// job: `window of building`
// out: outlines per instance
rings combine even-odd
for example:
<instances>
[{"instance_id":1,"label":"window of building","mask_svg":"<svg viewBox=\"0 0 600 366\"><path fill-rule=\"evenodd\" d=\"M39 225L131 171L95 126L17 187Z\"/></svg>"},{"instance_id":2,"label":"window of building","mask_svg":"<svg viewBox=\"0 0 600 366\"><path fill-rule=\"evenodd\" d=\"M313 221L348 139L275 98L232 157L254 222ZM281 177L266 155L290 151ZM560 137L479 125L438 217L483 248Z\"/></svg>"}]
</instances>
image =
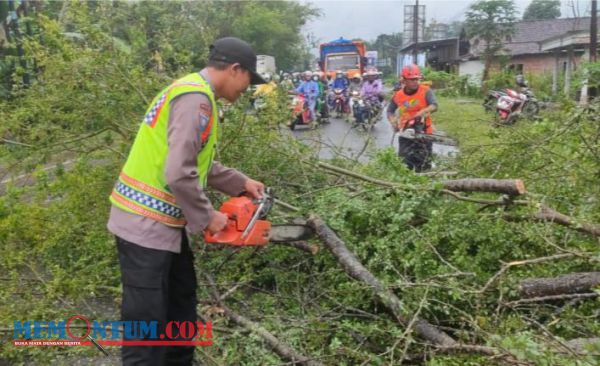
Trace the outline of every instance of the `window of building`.
<instances>
[{"instance_id":1,"label":"window of building","mask_svg":"<svg viewBox=\"0 0 600 366\"><path fill-rule=\"evenodd\" d=\"M508 66L508 70L509 70L516 74L522 74L523 72L523 64L511 64Z\"/></svg>"}]
</instances>

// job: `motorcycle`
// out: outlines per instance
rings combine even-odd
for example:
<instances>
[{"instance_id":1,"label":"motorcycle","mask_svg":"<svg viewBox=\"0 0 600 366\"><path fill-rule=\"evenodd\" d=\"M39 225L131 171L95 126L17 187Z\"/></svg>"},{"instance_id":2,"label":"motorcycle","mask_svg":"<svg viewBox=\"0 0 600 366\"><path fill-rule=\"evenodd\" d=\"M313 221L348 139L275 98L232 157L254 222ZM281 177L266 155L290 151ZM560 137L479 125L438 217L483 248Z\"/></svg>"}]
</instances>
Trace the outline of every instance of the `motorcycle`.
<instances>
[{"instance_id":1,"label":"motorcycle","mask_svg":"<svg viewBox=\"0 0 600 366\"><path fill-rule=\"evenodd\" d=\"M316 109L317 113L317 117L320 123L328 123L329 121L329 114L328 105L324 94L321 94L317 100Z\"/></svg>"},{"instance_id":2,"label":"motorcycle","mask_svg":"<svg viewBox=\"0 0 600 366\"><path fill-rule=\"evenodd\" d=\"M530 118L538 114L540 108L537 100L529 88L523 88L521 93L511 89L506 89L506 95L501 95L498 99L496 105L496 113L500 123L507 125L511 125L515 123L521 115Z\"/></svg>"},{"instance_id":3,"label":"motorcycle","mask_svg":"<svg viewBox=\"0 0 600 366\"><path fill-rule=\"evenodd\" d=\"M293 114L293 118L289 125L290 129L294 131L297 125L310 125L311 120L310 115L310 110L308 106L308 102L303 94L299 94L292 96L291 105Z\"/></svg>"},{"instance_id":4,"label":"motorcycle","mask_svg":"<svg viewBox=\"0 0 600 366\"><path fill-rule=\"evenodd\" d=\"M371 129L373 125L377 123L383 109L377 97L365 98L361 97L359 92L355 91L352 94L352 104L353 114L355 121L355 126L360 126L367 131Z\"/></svg>"},{"instance_id":5,"label":"motorcycle","mask_svg":"<svg viewBox=\"0 0 600 366\"><path fill-rule=\"evenodd\" d=\"M491 112L495 111L495 109L497 102L499 98L506 95L507 94L503 91L499 90L490 90L487 94L484 100L483 105L484 108L486 112Z\"/></svg>"},{"instance_id":6,"label":"motorcycle","mask_svg":"<svg viewBox=\"0 0 600 366\"><path fill-rule=\"evenodd\" d=\"M343 92L343 89L336 88L335 90L334 88L334 110L336 113L336 118L342 118L344 114L348 114L349 113L348 108L346 101L346 97Z\"/></svg>"}]
</instances>

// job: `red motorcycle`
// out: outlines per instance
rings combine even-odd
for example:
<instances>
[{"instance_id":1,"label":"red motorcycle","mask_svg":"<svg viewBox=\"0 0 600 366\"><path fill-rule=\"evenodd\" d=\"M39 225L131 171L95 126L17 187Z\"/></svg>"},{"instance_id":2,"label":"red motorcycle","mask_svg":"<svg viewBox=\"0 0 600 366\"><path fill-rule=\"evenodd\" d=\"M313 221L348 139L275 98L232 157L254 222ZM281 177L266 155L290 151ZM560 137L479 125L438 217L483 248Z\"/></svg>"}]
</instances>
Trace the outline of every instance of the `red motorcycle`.
<instances>
[{"instance_id":1,"label":"red motorcycle","mask_svg":"<svg viewBox=\"0 0 600 366\"><path fill-rule=\"evenodd\" d=\"M334 110L336 114L336 118L342 118L344 114L345 115L348 115L350 112L349 107L347 102L347 98L344 94L344 90L336 88L335 90L334 88Z\"/></svg>"},{"instance_id":2,"label":"red motorcycle","mask_svg":"<svg viewBox=\"0 0 600 366\"><path fill-rule=\"evenodd\" d=\"M293 114L293 118L289 126L292 131L295 130L297 125L310 125L310 110L308 106L308 103L303 93L292 96L291 106Z\"/></svg>"},{"instance_id":3,"label":"red motorcycle","mask_svg":"<svg viewBox=\"0 0 600 366\"><path fill-rule=\"evenodd\" d=\"M523 94L511 89L505 89L505 95L500 95L497 102L496 107L497 116L502 124L509 125L513 125L522 114L528 117L534 117L539 111L539 105L533 94L529 89L525 89Z\"/></svg>"}]
</instances>

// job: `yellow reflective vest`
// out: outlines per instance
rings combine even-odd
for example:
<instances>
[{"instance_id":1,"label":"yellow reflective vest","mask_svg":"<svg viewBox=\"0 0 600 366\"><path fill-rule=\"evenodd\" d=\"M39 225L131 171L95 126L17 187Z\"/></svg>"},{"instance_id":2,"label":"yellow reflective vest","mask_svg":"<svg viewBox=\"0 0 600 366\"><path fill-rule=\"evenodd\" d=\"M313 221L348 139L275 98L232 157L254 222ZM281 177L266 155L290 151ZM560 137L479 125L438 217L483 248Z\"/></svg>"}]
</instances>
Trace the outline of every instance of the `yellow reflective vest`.
<instances>
[{"instance_id":1,"label":"yellow reflective vest","mask_svg":"<svg viewBox=\"0 0 600 366\"><path fill-rule=\"evenodd\" d=\"M197 72L183 77L161 91L154 99L148 108L132 147L127 160L121 172L110 197L112 204L125 211L147 217L167 225L177 227L183 227L186 223L183 214L166 182L165 167L168 151L167 135L171 101L178 96L187 93L201 93L206 95L212 104L212 113L207 126L202 134L201 139L203 146L197 158L199 183L202 187L206 186L208 173L211 168L217 142L218 124L217 107L212 89L206 80Z\"/></svg>"}]
</instances>

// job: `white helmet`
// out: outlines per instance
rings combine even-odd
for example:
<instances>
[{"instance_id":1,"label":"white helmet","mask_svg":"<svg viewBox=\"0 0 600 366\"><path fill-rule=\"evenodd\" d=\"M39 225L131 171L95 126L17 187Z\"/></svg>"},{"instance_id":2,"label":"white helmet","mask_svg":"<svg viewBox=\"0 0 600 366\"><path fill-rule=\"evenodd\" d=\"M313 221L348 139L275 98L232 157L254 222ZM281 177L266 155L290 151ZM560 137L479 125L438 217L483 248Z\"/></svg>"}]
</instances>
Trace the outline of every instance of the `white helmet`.
<instances>
[{"instance_id":1,"label":"white helmet","mask_svg":"<svg viewBox=\"0 0 600 366\"><path fill-rule=\"evenodd\" d=\"M312 72L309 70L306 71L302 74L305 76L311 77L312 76Z\"/></svg>"},{"instance_id":2,"label":"white helmet","mask_svg":"<svg viewBox=\"0 0 600 366\"><path fill-rule=\"evenodd\" d=\"M264 73L262 76L265 82L269 83L272 79L272 75L269 73Z\"/></svg>"}]
</instances>

